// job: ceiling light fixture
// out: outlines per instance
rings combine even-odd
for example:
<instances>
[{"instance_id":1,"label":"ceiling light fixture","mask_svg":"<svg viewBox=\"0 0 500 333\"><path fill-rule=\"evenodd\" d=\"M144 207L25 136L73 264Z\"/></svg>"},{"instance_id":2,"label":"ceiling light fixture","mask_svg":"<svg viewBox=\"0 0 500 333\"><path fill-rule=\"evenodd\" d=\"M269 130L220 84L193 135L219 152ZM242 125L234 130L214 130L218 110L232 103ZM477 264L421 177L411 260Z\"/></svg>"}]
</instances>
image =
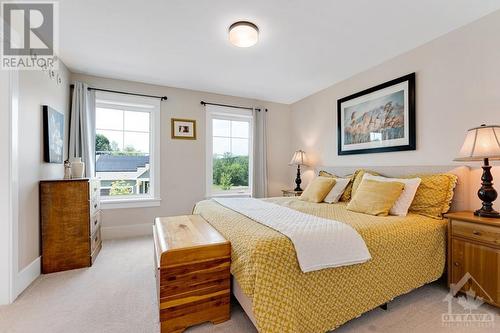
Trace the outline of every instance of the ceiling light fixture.
<instances>
[{"instance_id":1,"label":"ceiling light fixture","mask_svg":"<svg viewBox=\"0 0 500 333\"><path fill-rule=\"evenodd\" d=\"M259 31L258 27L254 24L250 22L246 21L239 21L232 24L229 28L229 41L234 45L240 47L249 47L254 45L257 43L259 36Z\"/></svg>"}]
</instances>

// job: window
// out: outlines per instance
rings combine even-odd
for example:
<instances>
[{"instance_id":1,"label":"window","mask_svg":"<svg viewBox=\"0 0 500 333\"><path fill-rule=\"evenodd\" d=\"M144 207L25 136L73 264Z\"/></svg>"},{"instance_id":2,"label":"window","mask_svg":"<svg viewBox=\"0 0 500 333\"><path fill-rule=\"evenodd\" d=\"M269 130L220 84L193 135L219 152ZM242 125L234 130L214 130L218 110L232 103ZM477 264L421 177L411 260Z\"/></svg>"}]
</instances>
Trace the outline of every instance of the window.
<instances>
[{"instance_id":1,"label":"window","mask_svg":"<svg viewBox=\"0 0 500 333\"><path fill-rule=\"evenodd\" d=\"M251 196L252 172L252 156L253 148L252 135L253 131L252 112L247 110L232 109L220 107L207 106L207 196Z\"/></svg>"},{"instance_id":2,"label":"window","mask_svg":"<svg viewBox=\"0 0 500 333\"><path fill-rule=\"evenodd\" d=\"M158 205L153 202L159 200L159 131L160 101L149 98L104 92L96 92L96 120L95 175L101 182L101 201L112 204L136 202L140 201L146 204L140 206ZM126 205L115 205L117 208L130 207ZM114 208L111 204L108 208Z\"/></svg>"}]
</instances>

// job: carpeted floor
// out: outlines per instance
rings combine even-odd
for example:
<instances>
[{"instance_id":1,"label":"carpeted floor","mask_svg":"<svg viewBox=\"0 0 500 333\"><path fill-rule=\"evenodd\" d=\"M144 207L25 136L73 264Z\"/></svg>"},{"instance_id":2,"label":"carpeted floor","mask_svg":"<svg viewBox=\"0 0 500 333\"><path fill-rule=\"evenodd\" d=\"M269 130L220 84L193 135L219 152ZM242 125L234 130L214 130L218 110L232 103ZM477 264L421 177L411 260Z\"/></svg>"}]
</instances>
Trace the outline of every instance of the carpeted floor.
<instances>
[{"instance_id":1,"label":"carpeted floor","mask_svg":"<svg viewBox=\"0 0 500 333\"><path fill-rule=\"evenodd\" d=\"M153 268L153 247L151 238L137 238L105 242L101 253L93 268L83 269L40 276L12 305L0 307L0 332L14 333L48 332L52 333L103 332L138 332L158 332L156 296ZM448 306L443 300L447 293L446 287L435 283L398 298L389 304L389 311L376 309L340 327L334 333L362 332L498 332L500 321L498 310L488 306L481 306L481 310L494 312L495 328L463 327L442 327L441 315L447 312ZM215 326L209 323L190 328L186 332L194 333L219 332L257 332L237 303L233 302L231 320Z\"/></svg>"}]
</instances>

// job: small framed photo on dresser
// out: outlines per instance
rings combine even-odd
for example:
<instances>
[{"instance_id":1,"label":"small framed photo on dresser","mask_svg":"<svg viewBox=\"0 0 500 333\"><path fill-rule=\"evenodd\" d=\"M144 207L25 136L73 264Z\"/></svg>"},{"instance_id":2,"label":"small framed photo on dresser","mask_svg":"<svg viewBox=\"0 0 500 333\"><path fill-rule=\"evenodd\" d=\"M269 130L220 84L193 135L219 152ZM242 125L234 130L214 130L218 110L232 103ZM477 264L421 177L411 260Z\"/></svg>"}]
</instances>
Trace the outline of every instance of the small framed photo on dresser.
<instances>
[{"instance_id":1,"label":"small framed photo on dresser","mask_svg":"<svg viewBox=\"0 0 500 333\"><path fill-rule=\"evenodd\" d=\"M196 120L183 119L171 118L171 139L175 139L196 140Z\"/></svg>"},{"instance_id":2,"label":"small framed photo on dresser","mask_svg":"<svg viewBox=\"0 0 500 333\"><path fill-rule=\"evenodd\" d=\"M415 72L407 75L384 83L338 100L337 104L338 144L338 155L361 154L396 151L411 150L416 150L415 117Z\"/></svg>"}]
</instances>

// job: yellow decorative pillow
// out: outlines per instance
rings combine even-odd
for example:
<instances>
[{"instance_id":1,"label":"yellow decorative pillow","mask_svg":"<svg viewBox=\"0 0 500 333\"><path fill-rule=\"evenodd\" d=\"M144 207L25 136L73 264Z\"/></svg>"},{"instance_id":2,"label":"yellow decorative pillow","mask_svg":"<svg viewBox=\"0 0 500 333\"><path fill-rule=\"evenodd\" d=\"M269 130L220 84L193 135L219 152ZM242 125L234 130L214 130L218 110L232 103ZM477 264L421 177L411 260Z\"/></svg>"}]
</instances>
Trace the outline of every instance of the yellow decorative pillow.
<instances>
[{"instance_id":1,"label":"yellow decorative pillow","mask_svg":"<svg viewBox=\"0 0 500 333\"><path fill-rule=\"evenodd\" d=\"M353 181L355 176L355 174L351 174L344 177L345 178L350 178L350 182L349 183L345 189L339 201L342 202L346 202L350 201L351 198Z\"/></svg>"},{"instance_id":2,"label":"yellow decorative pillow","mask_svg":"<svg viewBox=\"0 0 500 333\"><path fill-rule=\"evenodd\" d=\"M411 205L409 208L409 212L415 213L435 218L442 218L442 214L443 214L449 211L458 177L452 174L433 174L429 175L418 175L421 181Z\"/></svg>"},{"instance_id":3,"label":"yellow decorative pillow","mask_svg":"<svg viewBox=\"0 0 500 333\"><path fill-rule=\"evenodd\" d=\"M400 182L381 182L373 180L363 180L359 185L356 192L347 206L347 209L356 212L379 216L387 216L391 208L399 197L404 189L404 184Z\"/></svg>"},{"instance_id":4,"label":"yellow decorative pillow","mask_svg":"<svg viewBox=\"0 0 500 333\"><path fill-rule=\"evenodd\" d=\"M374 176L379 176L379 174L375 172L370 170L369 170L360 169L356 170L353 177L352 188L352 192L351 197L353 197L355 195L358 188L360 184L363 179L364 174L367 173Z\"/></svg>"},{"instance_id":5,"label":"yellow decorative pillow","mask_svg":"<svg viewBox=\"0 0 500 333\"><path fill-rule=\"evenodd\" d=\"M319 203L323 201L330 191L335 184L336 181L335 178L329 177L320 177L315 178L307 187L304 191L299 198L300 200L305 201Z\"/></svg>"}]
</instances>

